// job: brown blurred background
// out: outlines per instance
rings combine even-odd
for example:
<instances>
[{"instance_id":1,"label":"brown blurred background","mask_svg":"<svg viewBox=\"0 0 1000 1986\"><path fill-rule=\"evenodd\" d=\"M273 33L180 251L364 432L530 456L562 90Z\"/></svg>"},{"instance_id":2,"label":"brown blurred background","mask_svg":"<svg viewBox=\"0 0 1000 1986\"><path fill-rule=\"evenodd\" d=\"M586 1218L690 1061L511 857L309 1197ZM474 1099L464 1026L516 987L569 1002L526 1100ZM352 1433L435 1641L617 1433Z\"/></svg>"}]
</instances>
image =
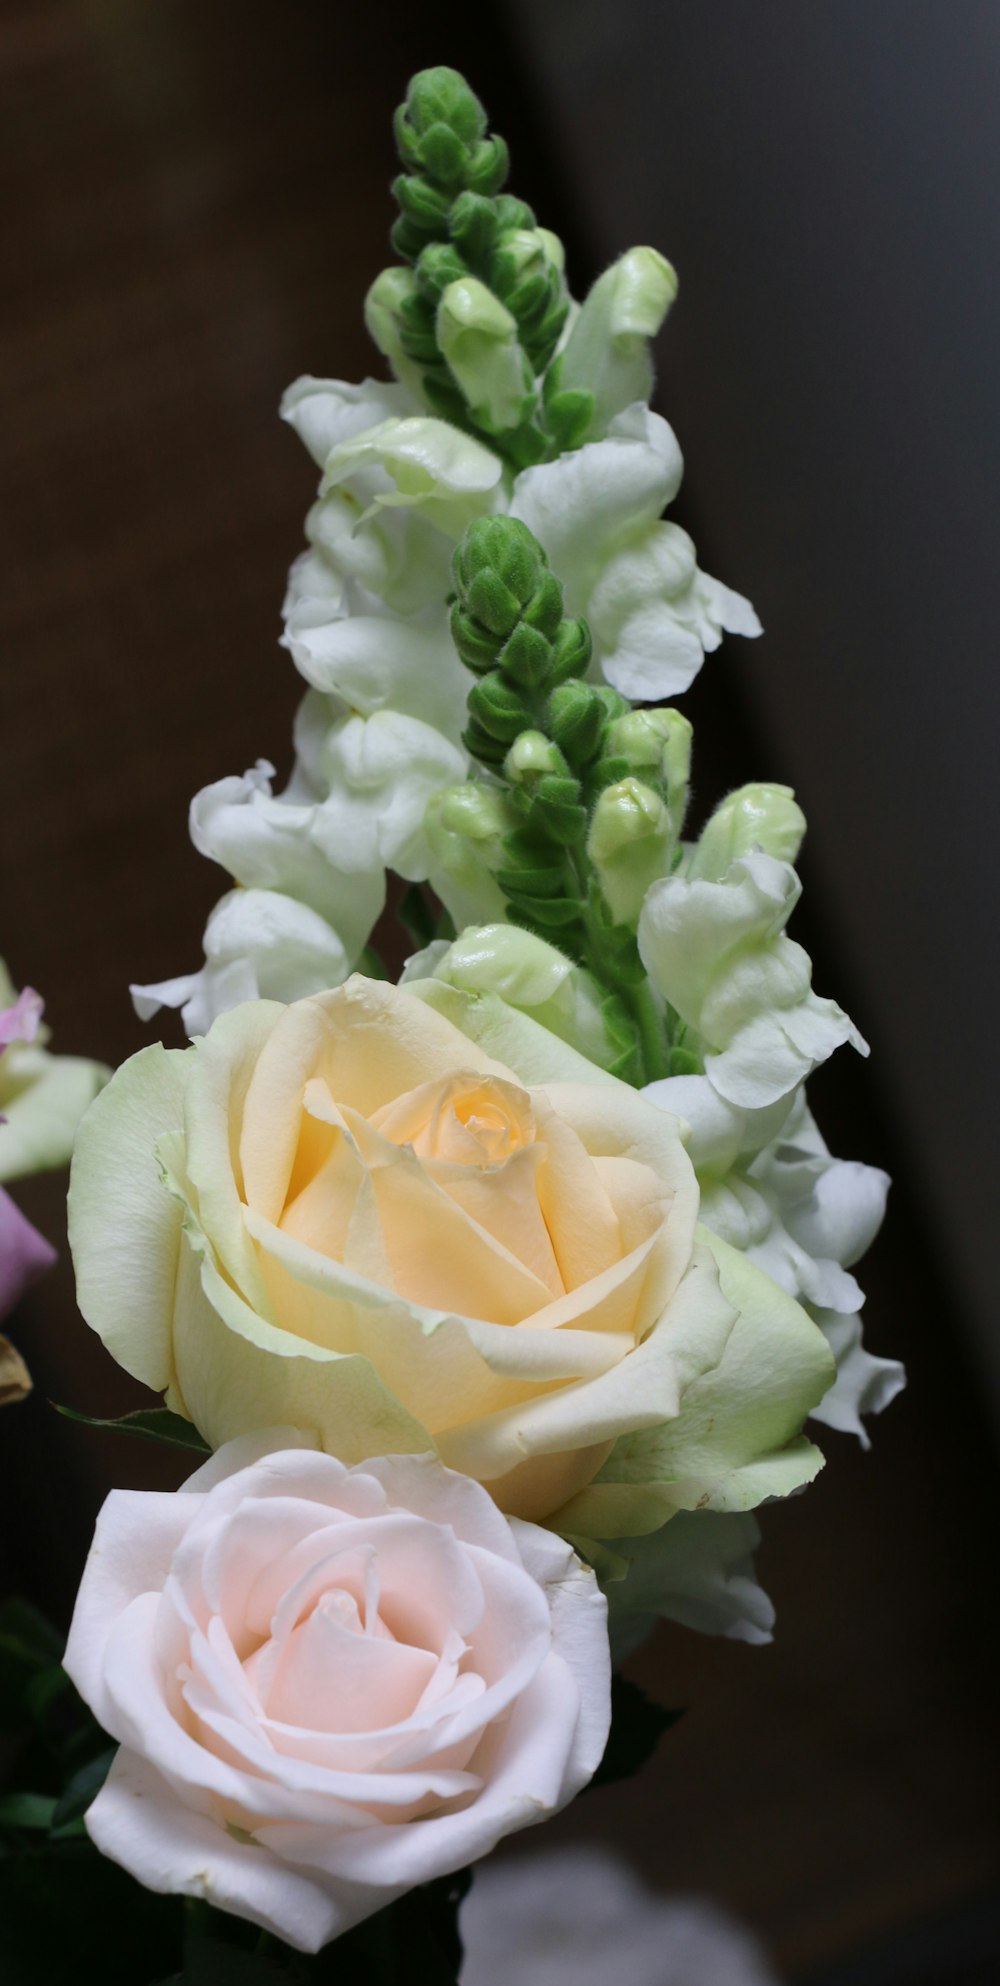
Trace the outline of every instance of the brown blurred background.
<instances>
[{"instance_id":1,"label":"brown blurred background","mask_svg":"<svg viewBox=\"0 0 1000 1986\"><path fill-rule=\"evenodd\" d=\"M513 147L513 185L566 240L577 294L616 250L650 237L679 263L682 296L664 337L661 399L691 462L681 508L707 568L751 594L771 632L753 651L735 642L710 661L685 705L696 724L699 805L750 775L793 779L816 833L797 930L816 956L816 985L843 999L875 1043L872 1066L840 1056L815 1085L817 1111L834 1150L888 1166L897 1179L887 1228L863 1274L870 1345L908 1360L911 1389L875 1427L872 1454L824 1431L828 1467L808 1496L767 1513L760 1571L780 1610L776 1645L757 1651L664 1628L632 1666L649 1690L689 1711L643 1779L581 1801L551 1835L614 1834L654 1883L720 1897L755 1926L789 1981L955 1983L1000 1979L995 1418L991 1410L992 1133L988 794L992 755L988 548L996 517L995 224L1000 145L992 112L1000 28L996 7L915 0L770 0L553 0L534 6L383 5L366 13L314 0L33 0L0 13L0 169L3 185L0 831L0 943L15 977L44 991L58 1047L118 1062L151 1036L132 1014L125 986L195 967L206 914L225 883L188 845L185 808L199 786L267 755L286 768L299 681L276 641L285 570L298 549L314 471L275 413L281 388L301 370L358 377L374 363L360 323L363 292L388 255L391 113L413 68L442 59L464 67ZM64 1620L106 1487L177 1480L169 1454L60 1422L46 1401L114 1414L137 1398L77 1318L66 1256L17 1319L37 1393L0 1420L1 1574ZM20 1203L58 1244L64 1236L63 1179L19 1187Z\"/></svg>"}]
</instances>

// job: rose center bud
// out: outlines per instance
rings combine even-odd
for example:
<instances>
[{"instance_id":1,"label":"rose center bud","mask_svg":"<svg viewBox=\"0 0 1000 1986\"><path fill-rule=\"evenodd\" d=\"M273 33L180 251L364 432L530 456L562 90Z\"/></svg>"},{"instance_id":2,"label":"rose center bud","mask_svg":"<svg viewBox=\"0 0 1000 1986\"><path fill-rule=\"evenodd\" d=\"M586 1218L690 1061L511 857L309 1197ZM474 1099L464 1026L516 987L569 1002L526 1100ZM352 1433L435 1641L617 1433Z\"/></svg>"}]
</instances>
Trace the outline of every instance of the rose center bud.
<instances>
[{"instance_id":1,"label":"rose center bud","mask_svg":"<svg viewBox=\"0 0 1000 1986\"><path fill-rule=\"evenodd\" d=\"M273 1635L244 1663L244 1670L259 1696L266 1719L274 1724L330 1733L370 1732L391 1726L411 1716L437 1669L437 1657L427 1649L396 1640L378 1612L378 1576L369 1576L362 1596L342 1585L323 1590L309 1612L287 1631L279 1613L275 1618Z\"/></svg>"},{"instance_id":2,"label":"rose center bud","mask_svg":"<svg viewBox=\"0 0 1000 1986\"><path fill-rule=\"evenodd\" d=\"M536 1140L536 1124L528 1094L513 1083L480 1074L460 1072L443 1082L428 1083L400 1098L372 1116L371 1124L393 1143L409 1145L418 1157L483 1168L499 1165Z\"/></svg>"}]
</instances>

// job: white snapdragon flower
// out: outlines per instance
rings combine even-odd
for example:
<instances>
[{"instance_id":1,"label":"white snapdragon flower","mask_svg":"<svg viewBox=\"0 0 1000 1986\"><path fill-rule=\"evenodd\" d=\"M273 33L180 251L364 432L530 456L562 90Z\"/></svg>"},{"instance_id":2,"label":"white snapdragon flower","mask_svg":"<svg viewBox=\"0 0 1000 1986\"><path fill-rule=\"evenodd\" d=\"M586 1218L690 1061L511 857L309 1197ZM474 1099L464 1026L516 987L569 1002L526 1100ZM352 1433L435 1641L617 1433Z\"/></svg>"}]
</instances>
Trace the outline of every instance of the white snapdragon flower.
<instances>
[{"instance_id":1,"label":"white snapdragon flower","mask_svg":"<svg viewBox=\"0 0 1000 1986\"><path fill-rule=\"evenodd\" d=\"M281 409L324 470L319 499L306 520L311 549L293 565L286 598L284 642L301 674L320 692L336 694L365 716L385 707L418 718L457 742L463 724L468 678L450 640L446 610L452 549L469 521L496 504L502 473L501 460L488 448L442 421L406 411L412 403L402 386L348 389L335 382L306 379L289 388Z\"/></svg>"},{"instance_id":2,"label":"white snapdragon flower","mask_svg":"<svg viewBox=\"0 0 1000 1986\"><path fill-rule=\"evenodd\" d=\"M678 873L654 883L647 893L638 924L639 951L654 986L678 1013L704 1057L705 1073L720 1096L740 1109L758 1109L791 1096L812 1069L846 1041L867 1055L867 1044L836 1002L818 996L811 990L811 963L804 949L785 935L784 928L802 890L792 865L758 849L732 862L719 882Z\"/></svg>"},{"instance_id":3,"label":"white snapdragon flower","mask_svg":"<svg viewBox=\"0 0 1000 1986\"><path fill-rule=\"evenodd\" d=\"M227 893L210 913L203 940L205 963L198 971L152 984L129 988L140 1019L148 1020L162 1007L179 1009L186 1033L192 1038L207 1033L215 1017L246 1000L265 998L286 1001L341 984L351 968L341 937L321 915L296 899L277 891L237 888Z\"/></svg>"},{"instance_id":4,"label":"white snapdragon flower","mask_svg":"<svg viewBox=\"0 0 1000 1986\"><path fill-rule=\"evenodd\" d=\"M741 1110L721 1098L705 1074L669 1078L649 1085L644 1094L688 1125L688 1149L700 1181L702 1221L799 1301L824 1333L837 1365L837 1378L812 1417L870 1444L860 1416L882 1411L906 1383L900 1363L868 1354L862 1343L862 1292L851 1270L873 1241L884 1215L889 1178L880 1168L832 1157L808 1109L804 1091L765 1110Z\"/></svg>"},{"instance_id":5,"label":"white snapdragon flower","mask_svg":"<svg viewBox=\"0 0 1000 1986\"><path fill-rule=\"evenodd\" d=\"M202 790L192 802L190 828L195 847L225 868L242 888L227 894L211 915L205 935L205 964L199 972L132 989L137 1011L146 1019L162 1005L181 1008L188 1033L203 1033L217 1014L251 997L291 1000L341 983L356 964L385 902L385 868L413 880L426 878L434 861L423 826L431 793L465 773L465 756L433 727L393 710L376 711L371 717L340 714L329 700L310 694L305 700L296 725L297 767L285 793L273 792L273 767L264 760L241 777L227 777Z\"/></svg>"},{"instance_id":6,"label":"white snapdragon flower","mask_svg":"<svg viewBox=\"0 0 1000 1986\"><path fill-rule=\"evenodd\" d=\"M719 646L724 630L755 636L762 630L751 603L699 570L689 534L660 515L679 490L684 466L676 438L668 423L640 402L611 418L605 437L519 474L509 508L540 540L565 587L567 611L589 619L597 665L609 683L632 700L662 700L687 690L705 655Z\"/></svg>"},{"instance_id":7,"label":"white snapdragon flower","mask_svg":"<svg viewBox=\"0 0 1000 1986\"><path fill-rule=\"evenodd\" d=\"M760 1542L760 1527L749 1512L678 1511L667 1523L648 1535L616 1541L609 1550L622 1561L605 1580L613 1663L618 1668L645 1639L661 1618L698 1631L761 1646L772 1639L775 1614L772 1602L757 1581L753 1556Z\"/></svg>"}]
</instances>

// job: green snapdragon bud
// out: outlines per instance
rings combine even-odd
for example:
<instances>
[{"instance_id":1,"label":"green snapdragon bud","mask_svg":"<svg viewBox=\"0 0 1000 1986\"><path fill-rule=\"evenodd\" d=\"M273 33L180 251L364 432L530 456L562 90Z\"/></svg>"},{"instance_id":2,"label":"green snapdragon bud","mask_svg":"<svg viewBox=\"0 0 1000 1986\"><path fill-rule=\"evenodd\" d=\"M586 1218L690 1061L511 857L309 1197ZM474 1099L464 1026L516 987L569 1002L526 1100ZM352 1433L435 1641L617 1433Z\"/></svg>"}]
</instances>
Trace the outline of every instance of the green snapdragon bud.
<instances>
[{"instance_id":1,"label":"green snapdragon bud","mask_svg":"<svg viewBox=\"0 0 1000 1986\"><path fill-rule=\"evenodd\" d=\"M606 745L608 755L626 760L630 769L642 773L653 783L659 783L669 801L674 834L679 834L686 807L693 731L690 721L671 706L628 711L609 726Z\"/></svg>"},{"instance_id":2,"label":"green snapdragon bud","mask_svg":"<svg viewBox=\"0 0 1000 1986\"><path fill-rule=\"evenodd\" d=\"M476 277L465 276L448 284L439 298L435 326L437 345L477 424L487 432L498 435L527 421L536 402L530 365L519 341L517 320L495 294Z\"/></svg>"},{"instance_id":3,"label":"green snapdragon bud","mask_svg":"<svg viewBox=\"0 0 1000 1986\"><path fill-rule=\"evenodd\" d=\"M716 809L703 830L692 856L688 874L703 880L720 881L732 862L758 848L780 860L794 863L805 832L805 817L796 802L792 788L780 784L751 783L728 795Z\"/></svg>"},{"instance_id":4,"label":"green snapdragon bud","mask_svg":"<svg viewBox=\"0 0 1000 1986\"><path fill-rule=\"evenodd\" d=\"M488 276L491 287L509 309L517 322L521 343L536 374L544 371L552 356L569 312L569 298L564 279L564 252L560 239L548 230L534 227L509 229L499 234L489 263Z\"/></svg>"},{"instance_id":5,"label":"green snapdragon bud","mask_svg":"<svg viewBox=\"0 0 1000 1986\"><path fill-rule=\"evenodd\" d=\"M468 703L469 714L491 738L506 745L512 743L519 733L530 726L530 712L522 697L504 681L497 671L479 680L469 692Z\"/></svg>"},{"instance_id":6,"label":"green snapdragon bud","mask_svg":"<svg viewBox=\"0 0 1000 1986\"><path fill-rule=\"evenodd\" d=\"M444 292L452 283L460 281L469 275L467 264L456 246L448 240L438 240L428 244L421 252L414 269L416 281L422 295L436 308Z\"/></svg>"},{"instance_id":7,"label":"green snapdragon bud","mask_svg":"<svg viewBox=\"0 0 1000 1986\"><path fill-rule=\"evenodd\" d=\"M529 528L518 520L503 516L478 518L467 529L453 557L453 574L460 599L471 614L496 636L507 638L549 575L546 555Z\"/></svg>"},{"instance_id":8,"label":"green snapdragon bud","mask_svg":"<svg viewBox=\"0 0 1000 1986\"><path fill-rule=\"evenodd\" d=\"M577 680L569 680L554 688L548 703L547 720L550 733L563 752L570 765L579 770L583 769L597 756L607 729L608 717L606 705L598 686Z\"/></svg>"},{"instance_id":9,"label":"green snapdragon bud","mask_svg":"<svg viewBox=\"0 0 1000 1986\"><path fill-rule=\"evenodd\" d=\"M637 922L647 890L665 871L670 838L670 815L659 793L632 775L601 791L593 812L586 850L596 871L604 899L616 923L633 927Z\"/></svg>"},{"instance_id":10,"label":"green snapdragon bud","mask_svg":"<svg viewBox=\"0 0 1000 1986\"><path fill-rule=\"evenodd\" d=\"M542 838L563 846L572 846L581 840L586 830L587 820L580 783L571 773L564 757L555 744L539 731L526 731L516 739L503 763L504 776L515 789L515 802L523 812L527 828Z\"/></svg>"},{"instance_id":11,"label":"green snapdragon bud","mask_svg":"<svg viewBox=\"0 0 1000 1986\"><path fill-rule=\"evenodd\" d=\"M506 798L501 791L475 781L442 790L433 795L428 811L439 834L475 844L480 856L490 868L497 869L504 861L504 841L515 825Z\"/></svg>"},{"instance_id":12,"label":"green snapdragon bud","mask_svg":"<svg viewBox=\"0 0 1000 1986\"><path fill-rule=\"evenodd\" d=\"M467 187L484 195L496 192L506 176L508 162L507 149L502 139L487 137L487 117L482 105L457 70L442 66L421 71L410 81L405 101L395 115L395 136L401 159L411 172L421 173L435 185L456 193Z\"/></svg>"}]
</instances>

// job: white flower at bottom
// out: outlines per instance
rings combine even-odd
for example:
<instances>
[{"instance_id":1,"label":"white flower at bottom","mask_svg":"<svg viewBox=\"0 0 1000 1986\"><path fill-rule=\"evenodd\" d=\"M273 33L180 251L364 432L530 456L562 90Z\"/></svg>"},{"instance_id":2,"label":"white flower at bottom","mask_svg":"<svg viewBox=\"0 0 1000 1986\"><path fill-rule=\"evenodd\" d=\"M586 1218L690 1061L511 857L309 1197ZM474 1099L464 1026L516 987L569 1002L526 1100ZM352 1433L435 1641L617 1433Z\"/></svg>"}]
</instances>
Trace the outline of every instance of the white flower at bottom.
<instances>
[{"instance_id":1,"label":"white flower at bottom","mask_svg":"<svg viewBox=\"0 0 1000 1986\"><path fill-rule=\"evenodd\" d=\"M152 1889L197 1896L266 1928L301 1950L314 1951L416 1884L460 1868L507 1835L560 1809L588 1782L602 1756L611 1720L606 1607L594 1576L562 1541L532 1525L503 1517L481 1486L425 1457L390 1456L348 1468L287 1429L229 1443L175 1495L113 1490L101 1513L71 1627L65 1665L81 1693L122 1748L85 1822L95 1845Z\"/></svg>"}]
</instances>

